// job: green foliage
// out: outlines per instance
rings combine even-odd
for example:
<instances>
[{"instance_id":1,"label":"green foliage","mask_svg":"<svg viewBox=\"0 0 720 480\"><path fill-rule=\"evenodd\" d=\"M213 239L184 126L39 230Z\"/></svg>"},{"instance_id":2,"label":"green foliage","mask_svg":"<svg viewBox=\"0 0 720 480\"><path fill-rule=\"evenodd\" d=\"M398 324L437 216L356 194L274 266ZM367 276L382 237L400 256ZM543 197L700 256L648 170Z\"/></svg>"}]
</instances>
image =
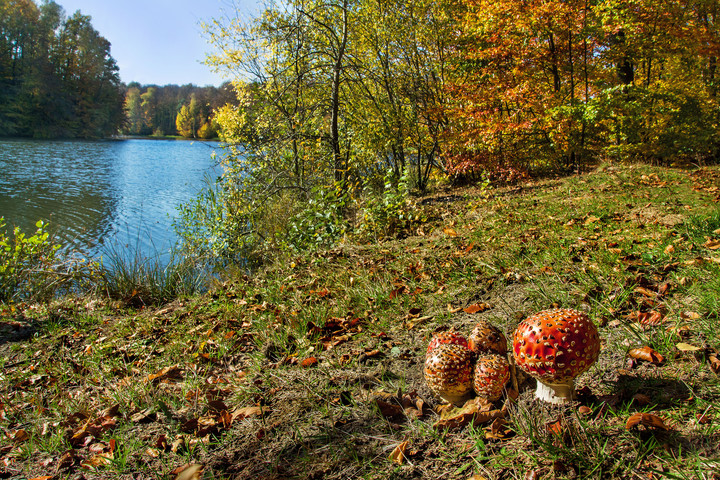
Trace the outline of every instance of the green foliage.
<instances>
[{"instance_id":1,"label":"green foliage","mask_svg":"<svg viewBox=\"0 0 720 480\"><path fill-rule=\"evenodd\" d=\"M287 246L295 250L301 251L321 247L326 247L334 245L347 233L348 225L343 214L345 209L349 202L348 194L344 194L337 186L329 189L318 187L313 189L307 202L303 203L306 207L290 219L287 237Z\"/></svg>"},{"instance_id":2,"label":"green foliage","mask_svg":"<svg viewBox=\"0 0 720 480\"><path fill-rule=\"evenodd\" d=\"M423 215L414 209L409 197L408 177L407 173L398 179L392 170L388 170L384 178L383 188L380 195L374 195L370 186L366 184L360 218L357 229L357 233L361 238L372 239L379 239L396 236L407 232L413 224L426 221Z\"/></svg>"},{"instance_id":3,"label":"green foliage","mask_svg":"<svg viewBox=\"0 0 720 480\"><path fill-rule=\"evenodd\" d=\"M3 217L0 217L0 302L5 303L20 301L46 301L60 292L70 290L83 282L96 276L96 265L82 261L62 259L58 252L61 246L53 243L43 221L38 221L33 235L29 236L22 232L18 227L14 227L12 236L6 235L6 224Z\"/></svg>"}]
</instances>

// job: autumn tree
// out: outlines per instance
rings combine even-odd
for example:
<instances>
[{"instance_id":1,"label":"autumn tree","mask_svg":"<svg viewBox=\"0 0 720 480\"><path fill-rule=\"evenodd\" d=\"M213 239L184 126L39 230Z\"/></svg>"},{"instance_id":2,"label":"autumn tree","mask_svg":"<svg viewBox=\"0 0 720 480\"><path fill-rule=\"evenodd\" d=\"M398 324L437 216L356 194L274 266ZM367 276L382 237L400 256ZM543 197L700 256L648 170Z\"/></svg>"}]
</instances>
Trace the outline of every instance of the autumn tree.
<instances>
[{"instance_id":1,"label":"autumn tree","mask_svg":"<svg viewBox=\"0 0 720 480\"><path fill-rule=\"evenodd\" d=\"M640 0L634 2L575 0L564 2L496 2L474 0L463 2L466 10L454 59L452 134L446 138L453 171L462 173L473 170L526 170L545 165L577 168L585 162L604 157L661 160L682 157L706 157L716 155L717 143L713 142L716 106L712 95L711 66L717 56L717 31L714 21L715 2L699 2Z\"/></svg>"}]
</instances>

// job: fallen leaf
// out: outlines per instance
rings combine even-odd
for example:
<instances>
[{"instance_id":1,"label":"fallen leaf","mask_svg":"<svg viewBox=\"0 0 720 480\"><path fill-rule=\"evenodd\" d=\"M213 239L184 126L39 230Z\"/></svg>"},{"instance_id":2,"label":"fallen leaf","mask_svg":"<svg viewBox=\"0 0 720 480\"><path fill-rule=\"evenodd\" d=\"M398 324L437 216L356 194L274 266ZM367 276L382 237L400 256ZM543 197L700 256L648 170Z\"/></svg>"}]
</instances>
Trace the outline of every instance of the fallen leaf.
<instances>
[{"instance_id":1,"label":"fallen leaf","mask_svg":"<svg viewBox=\"0 0 720 480\"><path fill-rule=\"evenodd\" d=\"M629 430L639 425L642 425L646 427L650 427L663 430L671 430L664 422L661 418L654 414L648 413L639 412L634 414L629 417L626 423L626 429Z\"/></svg>"},{"instance_id":2,"label":"fallen leaf","mask_svg":"<svg viewBox=\"0 0 720 480\"><path fill-rule=\"evenodd\" d=\"M401 405L396 404L387 402L379 398L376 398L376 403L382 415L387 418L397 417L398 416L403 415L404 411Z\"/></svg>"},{"instance_id":3,"label":"fallen leaf","mask_svg":"<svg viewBox=\"0 0 720 480\"><path fill-rule=\"evenodd\" d=\"M639 323L646 325L655 326L660 324L664 322L664 316L659 312L654 310L649 312L639 312L637 316Z\"/></svg>"},{"instance_id":4,"label":"fallen leaf","mask_svg":"<svg viewBox=\"0 0 720 480\"><path fill-rule=\"evenodd\" d=\"M712 417L705 413L701 414L699 412L696 416L698 424L704 425L712 422Z\"/></svg>"},{"instance_id":5,"label":"fallen leaf","mask_svg":"<svg viewBox=\"0 0 720 480\"><path fill-rule=\"evenodd\" d=\"M457 232L453 229L448 227L444 227L446 228L443 228L443 232L447 235L451 237L456 237L458 236Z\"/></svg>"},{"instance_id":6,"label":"fallen leaf","mask_svg":"<svg viewBox=\"0 0 720 480\"><path fill-rule=\"evenodd\" d=\"M627 354L632 358L649 362L658 365L664 363L664 357L660 354L648 346L643 347L631 349Z\"/></svg>"},{"instance_id":7,"label":"fallen leaf","mask_svg":"<svg viewBox=\"0 0 720 480\"><path fill-rule=\"evenodd\" d=\"M547 430L552 434L559 437L562 436L565 428L564 422L562 418L558 418L557 420L547 423L546 426Z\"/></svg>"},{"instance_id":8,"label":"fallen leaf","mask_svg":"<svg viewBox=\"0 0 720 480\"><path fill-rule=\"evenodd\" d=\"M676 346L677 349L683 352L692 352L696 351L701 350L701 347L699 347L689 344L680 342Z\"/></svg>"},{"instance_id":9,"label":"fallen leaf","mask_svg":"<svg viewBox=\"0 0 720 480\"><path fill-rule=\"evenodd\" d=\"M448 406L440 412L440 420L432 426L439 429L458 430L463 428L469 424L476 426L485 423L504 417L504 412L499 409L491 410L493 404L489 403L482 403L476 398L468 401L461 407Z\"/></svg>"},{"instance_id":10,"label":"fallen leaf","mask_svg":"<svg viewBox=\"0 0 720 480\"><path fill-rule=\"evenodd\" d=\"M258 406L251 406L249 407L243 407L235 409L231 414L232 420L233 421L250 417L262 415L268 413L269 409Z\"/></svg>"},{"instance_id":11,"label":"fallen leaf","mask_svg":"<svg viewBox=\"0 0 720 480\"><path fill-rule=\"evenodd\" d=\"M314 367L318 365L318 361L316 357L310 357L306 358L300 363L301 367L307 368L312 367Z\"/></svg>"},{"instance_id":12,"label":"fallen leaf","mask_svg":"<svg viewBox=\"0 0 720 480\"><path fill-rule=\"evenodd\" d=\"M24 429L20 429L13 432L12 433L8 432L7 435L13 442L18 443L24 442L30 439L30 437L28 433Z\"/></svg>"},{"instance_id":13,"label":"fallen leaf","mask_svg":"<svg viewBox=\"0 0 720 480\"><path fill-rule=\"evenodd\" d=\"M173 366L166 367L159 371L153 374L151 374L147 377L146 382L160 382L172 379L178 379L182 378L182 372L177 364Z\"/></svg>"},{"instance_id":14,"label":"fallen leaf","mask_svg":"<svg viewBox=\"0 0 720 480\"><path fill-rule=\"evenodd\" d=\"M715 250L720 249L720 240L712 239L708 239L703 245L704 247L709 249L711 250Z\"/></svg>"},{"instance_id":15,"label":"fallen leaf","mask_svg":"<svg viewBox=\"0 0 720 480\"><path fill-rule=\"evenodd\" d=\"M176 475L173 480L200 480L204 465L198 464L187 464L173 470L170 474Z\"/></svg>"},{"instance_id":16,"label":"fallen leaf","mask_svg":"<svg viewBox=\"0 0 720 480\"><path fill-rule=\"evenodd\" d=\"M397 446L391 453L388 458L394 463L399 464L403 464L406 458L405 453L407 449L408 445L408 441L404 441Z\"/></svg>"},{"instance_id":17,"label":"fallen leaf","mask_svg":"<svg viewBox=\"0 0 720 480\"><path fill-rule=\"evenodd\" d=\"M469 314L481 313L491 308L489 304L485 303L482 303L478 304L474 304L467 307L463 309L463 311Z\"/></svg>"},{"instance_id":18,"label":"fallen leaf","mask_svg":"<svg viewBox=\"0 0 720 480\"><path fill-rule=\"evenodd\" d=\"M720 374L720 358L718 358L718 356L717 352L711 351L713 352L708 353L707 357L712 371L717 374Z\"/></svg>"}]
</instances>

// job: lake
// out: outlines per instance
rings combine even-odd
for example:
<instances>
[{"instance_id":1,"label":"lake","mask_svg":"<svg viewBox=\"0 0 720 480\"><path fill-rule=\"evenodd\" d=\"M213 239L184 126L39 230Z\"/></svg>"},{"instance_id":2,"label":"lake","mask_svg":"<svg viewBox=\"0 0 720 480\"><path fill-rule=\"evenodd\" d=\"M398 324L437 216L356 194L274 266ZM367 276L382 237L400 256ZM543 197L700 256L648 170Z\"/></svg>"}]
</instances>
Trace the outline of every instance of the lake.
<instances>
[{"instance_id":1,"label":"lake","mask_svg":"<svg viewBox=\"0 0 720 480\"><path fill-rule=\"evenodd\" d=\"M212 157L213 150L221 153L218 142L167 140L48 141L0 139L0 214L9 226L18 226L28 233L33 232L38 219L49 221L49 230L66 251L77 251L86 257L97 258L106 246L137 249L145 256L167 253L177 239L172 224L179 205L193 199L204 185L207 176L213 179L219 175L220 168Z\"/></svg>"}]
</instances>

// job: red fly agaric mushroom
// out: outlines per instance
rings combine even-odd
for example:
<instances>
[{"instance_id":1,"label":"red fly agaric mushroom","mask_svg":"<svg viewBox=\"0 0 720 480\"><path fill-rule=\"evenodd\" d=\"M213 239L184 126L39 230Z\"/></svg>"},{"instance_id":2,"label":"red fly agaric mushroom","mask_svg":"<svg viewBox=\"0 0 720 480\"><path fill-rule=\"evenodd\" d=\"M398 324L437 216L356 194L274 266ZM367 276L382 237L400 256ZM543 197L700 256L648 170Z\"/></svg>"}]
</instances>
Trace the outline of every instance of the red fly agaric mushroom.
<instances>
[{"instance_id":1,"label":"red fly agaric mushroom","mask_svg":"<svg viewBox=\"0 0 720 480\"><path fill-rule=\"evenodd\" d=\"M445 344L456 344L468 348L468 340L463 335L456 331L451 329L434 333L428 346L427 353L428 355L434 349L440 345Z\"/></svg>"},{"instance_id":2,"label":"red fly agaric mushroom","mask_svg":"<svg viewBox=\"0 0 720 480\"><path fill-rule=\"evenodd\" d=\"M503 390L510 377L509 363L504 355L492 354L482 354L478 356L474 371L474 389L478 396L493 401L497 400L502 396Z\"/></svg>"},{"instance_id":3,"label":"red fly agaric mushroom","mask_svg":"<svg viewBox=\"0 0 720 480\"><path fill-rule=\"evenodd\" d=\"M490 353L496 353L502 355L507 354L507 341L503 333L496 327L485 320L481 320L476 324L468 338L468 347L477 354Z\"/></svg>"},{"instance_id":4,"label":"red fly agaric mushroom","mask_svg":"<svg viewBox=\"0 0 720 480\"><path fill-rule=\"evenodd\" d=\"M537 379L536 398L556 404L572 400L574 396L574 379L587 370L598 358L600 347L598 330L592 321L585 313L570 309L552 309L539 312L522 321L514 332L513 352L516 363L524 371Z\"/></svg>"},{"instance_id":5,"label":"red fly agaric mushroom","mask_svg":"<svg viewBox=\"0 0 720 480\"><path fill-rule=\"evenodd\" d=\"M473 388L473 372L474 354L465 346L452 343L445 343L439 345L430 351L426 357L424 373L427 384L432 391L448 402L458 405L462 404L464 400L468 399Z\"/></svg>"}]
</instances>

